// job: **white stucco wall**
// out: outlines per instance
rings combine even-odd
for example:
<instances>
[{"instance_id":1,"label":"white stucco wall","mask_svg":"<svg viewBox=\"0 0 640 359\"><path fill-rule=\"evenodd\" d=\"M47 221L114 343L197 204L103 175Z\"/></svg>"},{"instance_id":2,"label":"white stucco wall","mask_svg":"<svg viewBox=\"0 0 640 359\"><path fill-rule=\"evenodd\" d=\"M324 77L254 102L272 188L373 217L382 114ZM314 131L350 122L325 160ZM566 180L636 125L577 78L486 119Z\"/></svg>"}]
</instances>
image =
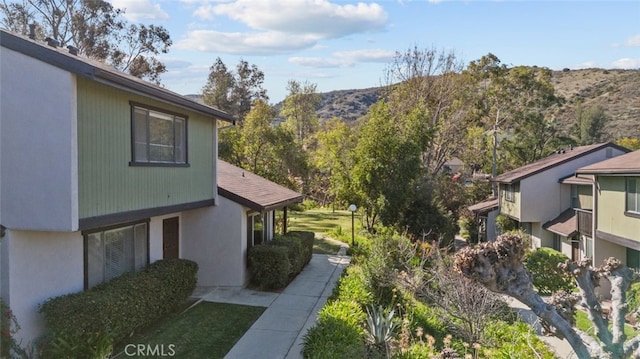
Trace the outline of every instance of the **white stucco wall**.
<instances>
[{"instance_id":1,"label":"white stucco wall","mask_svg":"<svg viewBox=\"0 0 640 359\"><path fill-rule=\"evenodd\" d=\"M3 258L3 297L8 303L16 317L21 328L16 338L26 344L43 334L45 326L44 319L38 312L38 306L49 298L84 290L84 276L83 238L80 232L56 232L14 231L8 231L2 244Z\"/></svg>"},{"instance_id":2,"label":"white stucco wall","mask_svg":"<svg viewBox=\"0 0 640 359\"><path fill-rule=\"evenodd\" d=\"M198 286L244 286L248 279L246 255L246 208L219 195L217 206L182 212L182 258L193 260L199 264L198 281Z\"/></svg>"},{"instance_id":3,"label":"white stucco wall","mask_svg":"<svg viewBox=\"0 0 640 359\"><path fill-rule=\"evenodd\" d=\"M0 134L0 161L2 177L0 184L1 213L0 223L10 229L50 231L74 231L78 228L77 123L76 84L75 75L14 51L0 47L0 96L1 100L0 115L2 130Z\"/></svg>"}]
</instances>

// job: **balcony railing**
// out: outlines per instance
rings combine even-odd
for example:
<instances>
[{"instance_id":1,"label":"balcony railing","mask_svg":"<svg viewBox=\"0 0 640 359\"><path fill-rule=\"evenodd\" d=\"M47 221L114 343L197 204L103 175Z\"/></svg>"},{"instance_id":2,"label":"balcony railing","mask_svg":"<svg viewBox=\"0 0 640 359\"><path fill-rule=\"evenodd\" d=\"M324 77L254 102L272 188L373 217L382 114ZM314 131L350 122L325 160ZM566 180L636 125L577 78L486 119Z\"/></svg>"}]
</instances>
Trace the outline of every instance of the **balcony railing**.
<instances>
[{"instance_id":1,"label":"balcony railing","mask_svg":"<svg viewBox=\"0 0 640 359\"><path fill-rule=\"evenodd\" d=\"M576 209L577 218L578 230L580 234L588 236L593 237L592 228L592 212L583 210Z\"/></svg>"}]
</instances>

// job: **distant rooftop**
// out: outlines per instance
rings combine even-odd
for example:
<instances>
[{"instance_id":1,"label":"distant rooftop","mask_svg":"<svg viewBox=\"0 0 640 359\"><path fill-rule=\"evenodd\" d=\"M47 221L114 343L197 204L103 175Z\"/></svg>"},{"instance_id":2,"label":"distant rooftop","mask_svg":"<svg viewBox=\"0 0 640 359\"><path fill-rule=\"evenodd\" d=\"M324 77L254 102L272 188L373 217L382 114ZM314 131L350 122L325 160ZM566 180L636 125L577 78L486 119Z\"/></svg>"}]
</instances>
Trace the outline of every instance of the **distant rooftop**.
<instances>
[{"instance_id":1,"label":"distant rooftop","mask_svg":"<svg viewBox=\"0 0 640 359\"><path fill-rule=\"evenodd\" d=\"M504 173L498 176L493 179L494 182L505 183L509 184L516 182L533 175L575 159L596 151L606 147L610 147L620 149L626 149L609 142L604 143L582 146L565 148L537 161Z\"/></svg>"},{"instance_id":2,"label":"distant rooftop","mask_svg":"<svg viewBox=\"0 0 640 359\"><path fill-rule=\"evenodd\" d=\"M636 151L625 154L603 161L586 166L578 169L575 173L582 174L640 174L640 150L636 150Z\"/></svg>"}]
</instances>

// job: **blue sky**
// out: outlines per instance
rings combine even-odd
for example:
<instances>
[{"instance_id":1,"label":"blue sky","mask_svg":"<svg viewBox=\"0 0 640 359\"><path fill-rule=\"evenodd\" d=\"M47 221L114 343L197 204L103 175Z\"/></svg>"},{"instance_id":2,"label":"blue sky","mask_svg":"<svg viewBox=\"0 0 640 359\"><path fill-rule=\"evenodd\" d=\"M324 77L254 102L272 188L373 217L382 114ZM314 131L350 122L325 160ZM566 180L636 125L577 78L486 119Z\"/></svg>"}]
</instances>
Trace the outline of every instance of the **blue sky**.
<instances>
[{"instance_id":1,"label":"blue sky","mask_svg":"<svg viewBox=\"0 0 640 359\"><path fill-rule=\"evenodd\" d=\"M316 83L318 92L379 86L384 83L385 69L396 53L415 47L451 51L465 64L491 52L507 65L536 65L558 70L565 68L640 68L640 1L546 1L542 0L514 1L385 0L380 1L293 0L110 0L116 7L125 9L127 19L134 22L159 24L167 28L174 43L169 53L162 57L168 68L161 81L169 89L182 94L199 93L206 82L210 67L218 56L232 70L242 58L265 73L264 85L272 103L280 102L287 94L286 87L289 80Z\"/></svg>"}]
</instances>

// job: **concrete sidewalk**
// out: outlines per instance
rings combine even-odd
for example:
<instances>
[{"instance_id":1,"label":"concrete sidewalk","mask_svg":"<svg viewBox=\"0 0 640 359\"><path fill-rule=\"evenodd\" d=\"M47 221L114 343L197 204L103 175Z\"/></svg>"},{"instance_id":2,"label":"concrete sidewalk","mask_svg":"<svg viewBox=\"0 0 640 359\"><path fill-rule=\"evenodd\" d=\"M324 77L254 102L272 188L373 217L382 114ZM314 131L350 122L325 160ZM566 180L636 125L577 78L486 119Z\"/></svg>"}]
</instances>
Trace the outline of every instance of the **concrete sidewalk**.
<instances>
[{"instance_id":1,"label":"concrete sidewalk","mask_svg":"<svg viewBox=\"0 0 640 359\"><path fill-rule=\"evenodd\" d=\"M311 261L299 275L280 293L264 292L241 288L208 288L206 294L202 293L205 288L198 289L204 301L260 306L268 307L261 316L235 345L225 357L229 359L271 358L276 359L288 358L293 359L302 358L302 337L315 322L319 311L324 305L345 268L349 264L350 258L344 254L346 248L342 248L338 255L330 255L314 254Z\"/></svg>"},{"instance_id":2,"label":"concrete sidewalk","mask_svg":"<svg viewBox=\"0 0 640 359\"><path fill-rule=\"evenodd\" d=\"M558 358L565 359L576 359L577 356L568 342L564 339L560 339L553 336L542 335L542 327L539 322L540 320L529 307L517 300L511 297L505 297L505 299L510 306L516 310L523 321L530 324L534 329L539 338L545 342L549 348L555 352Z\"/></svg>"}]
</instances>

